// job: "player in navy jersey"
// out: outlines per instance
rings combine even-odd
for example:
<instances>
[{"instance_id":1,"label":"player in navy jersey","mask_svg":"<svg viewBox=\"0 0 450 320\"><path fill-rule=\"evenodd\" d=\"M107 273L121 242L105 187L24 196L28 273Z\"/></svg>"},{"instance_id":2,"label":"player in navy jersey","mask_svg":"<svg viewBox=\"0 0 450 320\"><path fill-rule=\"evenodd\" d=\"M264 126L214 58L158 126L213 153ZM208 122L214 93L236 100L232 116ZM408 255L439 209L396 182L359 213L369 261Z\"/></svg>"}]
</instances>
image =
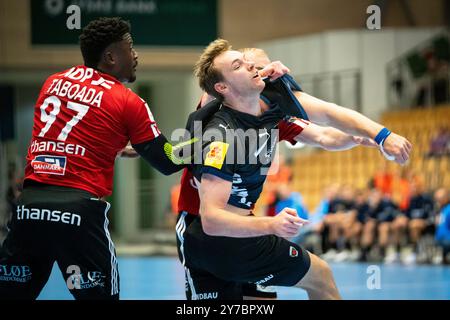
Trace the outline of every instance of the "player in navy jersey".
<instances>
[{"instance_id":1,"label":"player in navy jersey","mask_svg":"<svg viewBox=\"0 0 450 320\"><path fill-rule=\"evenodd\" d=\"M112 193L114 161L117 155L129 142L142 157L164 174L170 174L183 168L174 164L165 154L164 145L167 141L160 131L146 102L121 83L135 81L138 56L133 46L129 23L119 18L100 18L89 23L80 35L80 46L85 65L76 66L51 76L45 81L36 103L32 136L28 151L23 190L9 226L10 231L3 245L3 253L0 259L0 298L36 299L47 281L55 261L58 265L72 295L77 299L119 299L119 277L115 251L108 229L108 211L111 205L102 199Z\"/></svg>"},{"instance_id":2,"label":"player in navy jersey","mask_svg":"<svg viewBox=\"0 0 450 320\"><path fill-rule=\"evenodd\" d=\"M362 136L371 137L374 130L382 126L376 123L364 116L351 110L334 105L310 96L302 91L299 86L294 83L291 88L295 94L295 98L300 102L310 119L316 122L337 127L348 133L352 134L356 133ZM176 231L177 231L177 242L179 251L180 261L185 265L184 250L184 234L186 229L198 214L200 204L199 201L197 187L192 172L185 167L181 181L181 190L178 204L180 213L178 219ZM255 69L260 70L261 75L265 75L263 68L272 62L270 60L263 50L254 48L241 49L247 60L255 61ZM398 155L395 160L400 163L403 161L402 154L408 157L411 147L408 141L402 137L393 134L389 141L391 153ZM285 127L290 128L289 132L284 132L282 124L280 127L280 140L286 139L290 141L296 142L294 138L302 131L305 123L310 123L299 119ZM308 131L311 132L317 131L313 139L307 139L307 134L303 133L302 140L308 143L317 145L315 138L319 141L327 141L326 137L329 132L334 132L331 130L325 130L321 127L313 126L309 126ZM205 94L202 98L199 107L200 107L215 99L212 95ZM355 141L372 146L367 140L360 137L354 137ZM257 297L264 297L271 296L261 292L253 292L250 296ZM188 278L186 287L187 297L191 299L191 293ZM263 110L268 107L263 100L260 100L260 105ZM247 286L243 284L244 296ZM326 144L321 147L327 148ZM297 125L303 123L302 127ZM328 148L332 148L330 143Z\"/></svg>"},{"instance_id":3,"label":"player in navy jersey","mask_svg":"<svg viewBox=\"0 0 450 320\"><path fill-rule=\"evenodd\" d=\"M253 217L251 211L260 194L265 178L264 172L270 165L276 143L281 133L285 116L278 106L267 109L261 107L259 97L265 85L258 73L253 62L246 60L241 52L233 51L225 40L215 40L203 53L196 66L196 72L203 90L221 102L220 110L216 112L205 128L204 135L212 138L203 140L203 156L201 164L195 164L193 171L200 195L200 216L187 225L182 221L186 214L182 213L177 229L182 245L180 249L193 299L239 299L243 297L242 284L247 282L266 285L298 286L307 289L310 298L339 298L330 269L322 260L283 238L294 236L303 222L292 209L286 208L276 217ZM302 122L301 129L293 140L307 142L336 150L350 148L357 145L355 137L331 128L334 133L328 136L308 122ZM247 132L258 129L253 140L247 141ZM246 135L232 134L237 130L243 131Z\"/></svg>"}]
</instances>

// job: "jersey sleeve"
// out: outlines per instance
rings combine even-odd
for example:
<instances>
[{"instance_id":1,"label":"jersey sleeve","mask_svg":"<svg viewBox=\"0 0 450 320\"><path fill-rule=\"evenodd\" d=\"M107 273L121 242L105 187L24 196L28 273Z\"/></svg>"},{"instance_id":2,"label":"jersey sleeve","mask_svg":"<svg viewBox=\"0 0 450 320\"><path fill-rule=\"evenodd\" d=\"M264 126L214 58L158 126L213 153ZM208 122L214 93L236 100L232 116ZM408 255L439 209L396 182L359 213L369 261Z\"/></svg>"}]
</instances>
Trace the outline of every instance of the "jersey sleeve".
<instances>
[{"instance_id":1,"label":"jersey sleeve","mask_svg":"<svg viewBox=\"0 0 450 320\"><path fill-rule=\"evenodd\" d=\"M161 133L158 127L151 111L147 103L142 99L135 94L130 91L130 95L127 102L128 102L124 111L125 113L125 121L127 129L131 144L138 144L143 142L152 140L159 136Z\"/></svg>"},{"instance_id":2,"label":"jersey sleeve","mask_svg":"<svg viewBox=\"0 0 450 320\"><path fill-rule=\"evenodd\" d=\"M228 141L226 131L217 128L217 126L213 125L206 130L203 136L207 139L212 138L203 144L203 151L202 153L203 157L201 167L195 171L200 172L200 175L207 173L221 178L228 181L232 181L235 169L236 160L235 153L235 141Z\"/></svg>"},{"instance_id":3,"label":"jersey sleeve","mask_svg":"<svg viewBox=\"0 0 450 320\"><path fill-rule=\"evenodd\" d=\"M279 126L279 135L280 133L279 140L281 141L285 140L292 144L292 145L296 144L296 142L295 137L299 135L303 130L306 126L308 126L310 122L305 120L293 117L292 117L287 120L284 120L280 121Z\"/></svg>"}]
</instances>

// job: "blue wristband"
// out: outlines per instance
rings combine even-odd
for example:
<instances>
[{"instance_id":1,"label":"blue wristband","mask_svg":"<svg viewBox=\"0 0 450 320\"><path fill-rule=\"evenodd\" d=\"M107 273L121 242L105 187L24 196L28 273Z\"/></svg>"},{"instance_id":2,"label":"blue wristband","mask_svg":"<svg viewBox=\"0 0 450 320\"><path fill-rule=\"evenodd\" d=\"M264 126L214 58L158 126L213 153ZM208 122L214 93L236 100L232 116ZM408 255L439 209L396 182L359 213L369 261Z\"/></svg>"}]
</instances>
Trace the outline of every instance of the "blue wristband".
<instances>
[{"instance_id":1,"label":"blue wristband","mask_svg":"<svg viewBox=\"0 0 450 320\"><path fill-rule=\"evenodd\" d=\"M383 128L377 135L374 139L377 144L379 145L392 133L387 128Z\"/></svg>"}]
</instances>

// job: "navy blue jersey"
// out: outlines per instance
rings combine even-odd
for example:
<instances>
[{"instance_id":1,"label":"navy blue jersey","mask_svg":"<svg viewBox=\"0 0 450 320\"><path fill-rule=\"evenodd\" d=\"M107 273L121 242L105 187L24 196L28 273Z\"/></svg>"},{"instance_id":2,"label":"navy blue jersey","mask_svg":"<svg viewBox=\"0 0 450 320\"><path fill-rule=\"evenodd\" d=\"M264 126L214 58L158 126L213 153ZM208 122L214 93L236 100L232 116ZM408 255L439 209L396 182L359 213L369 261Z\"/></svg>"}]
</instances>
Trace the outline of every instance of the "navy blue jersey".
<instances>
[{"instance_id":1,"label":"navy blue jersey","mask_svg":"<svg viewBox=\"0 0 450 320\"><path fill-rule=\"evenodd\" d=\"M263 187L267 172L272 162L276 145L280 137L280 131L291 132L293 134L284 135L283 139L290 141L294 135L298 135L307 123L283 120L284 116L278 107L269 109L259 117L244 113L222 105L220 110L216 112L203 131L202 151L202 159L194 161L193 171L195 178L201 181L202 174L207 173L217 176L232 183L232 189L228 204L245 209L251 209L259 197ZM295 124L296 130L289 129Z\"/></svg>"}]
</instances>

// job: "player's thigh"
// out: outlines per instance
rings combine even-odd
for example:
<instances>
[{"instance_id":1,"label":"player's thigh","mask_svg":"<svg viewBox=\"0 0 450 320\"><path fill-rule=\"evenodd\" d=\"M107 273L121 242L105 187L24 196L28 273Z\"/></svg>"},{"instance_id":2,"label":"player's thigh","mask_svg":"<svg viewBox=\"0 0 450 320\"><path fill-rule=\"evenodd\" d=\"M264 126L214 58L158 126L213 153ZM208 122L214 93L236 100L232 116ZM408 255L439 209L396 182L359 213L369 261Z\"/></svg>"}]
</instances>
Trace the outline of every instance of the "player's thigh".
<instances>
[{"instance_id":1,"label":"player's thigh","mask_svg":"<svg viewBox=\"0 0 450 320\"><path fill-rule=\"evenodd\" d=\"M268 236L247 239L242 239L237 243L229 246L236 248L234 253L235 261L229 261L229 259L224 259L216 271L221 277L229 277L235 281L244 283L249 282L264 286L293 286L306 274L310 267L309 253L303 247L297 244L280 237L272 235Z\"/></svg>"},{"instance_id":2,"label":"player's thigh","mask_svg":"<svg viewBox=\"0 0 450 320\"><path fill-rule=\"evenodd\" d=\"M265 286L293 286L302 278L309 268L309 256L305 249L296 244L285 239L273 235L269 236L246 238L216 237L205 234L201 226L200 220L196 220L187 229L185 240L186 246L185 250L187 266L199 269L206 270L218 278L237 283L253 283Z\"/></svg>"},{"instance_id":3,"label":"player's thigh","mask_svg":"<svg viewBox=\"0 0 450 320\"><path fill-rule=\"evenodd\" d=\"M36 299L39 295L49 278L53 265L53 261L50 257L44 256L37 257L25 252L12 252L7 248L0 254L0 300L11 299L25 299L29 300ZM4 247L8 247L6 243Z\"/></svg>"},{"instance_id":4,"label":"player's thigh","mask_svg":"<svg viewBox=\"0 0 450 320\"><path fill-rule=\"evenodd\" d=\"M44 212L50 212L53 207L45 202L42 202L42 194L37 195L27 189L24 189L8 225L9 229L6 239L4 240L0 254L0 299L36 299L47 281L51 272L54 260L52 247L55 240L55 225L48 221L42 218Z\"/></svg>"},{"instance_id":5,"label":"player's thigh","mask_svg":"<svg viewBox=\"0 0 450 320\"><path fill-rule=\"evenodd\" d=\"M194 268L186 268L186 273L189 290L191 294L191 300L243 300L242 284L232 281L228 281L217 277L207 271Z\"/></svg>"},{"instance_id":6,"label":"player's thigh","mask_svg":"<svg viewBox=\"0 0 450 320\"><path fill-rule=\"evenodd\" d=\"M72 230L66 235L64 244L57 253L56 257L58 265L72 295L77 299L118 299L119 293L119 281L118 264L114 245L111 238L108 228L109 222L107 216L110 205L106 201L83 199L80 206L84 206L84 214L82 218L82 222L77 230Z\"/></svg>"}]
</instances>

